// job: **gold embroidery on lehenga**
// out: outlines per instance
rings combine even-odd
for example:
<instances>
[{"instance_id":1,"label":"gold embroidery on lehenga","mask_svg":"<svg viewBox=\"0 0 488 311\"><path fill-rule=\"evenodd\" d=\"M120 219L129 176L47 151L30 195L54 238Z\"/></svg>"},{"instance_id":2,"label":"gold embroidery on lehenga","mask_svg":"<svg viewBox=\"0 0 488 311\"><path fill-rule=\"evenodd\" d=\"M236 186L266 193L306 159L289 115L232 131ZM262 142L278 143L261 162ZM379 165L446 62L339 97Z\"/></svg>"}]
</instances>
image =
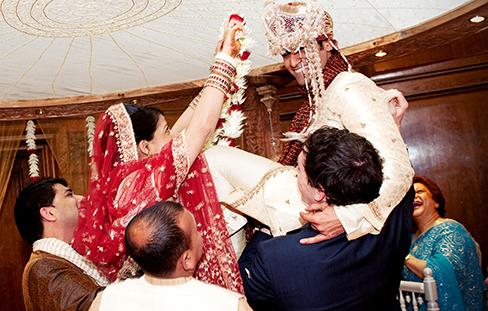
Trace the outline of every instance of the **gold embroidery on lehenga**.
<instances>
[{"instance_id":1,"label":"gold embroidery on lehenga","mask_svg":"<svg viewBox=\"0 0 488 311\"><path fill-rule=\"evenodd\" d=\"M120 160L125 163L138 159L137 149L133 131L132 124L130 117L125 108L124 104L118 104L110 107L107 111L107 113L111 118L115 125L115 128L118 132L117 140L117 144L120 155Z\"/></svg>"},{"instance_id":2,"label":"gold embroidery on lehenga","mask_svg":"<svg viewBox=\"0 0 488 311\"><path fill-rule=\"evenodd\" d=\"M218 204L213 182L210 175L200 174L208 171L208 164L203 156L200 160L205 163L200 171L198 170L196 176L200 176L200 181L204 188L205 195L199 200L190 204L191 212L196 212L202 217L197 217L197 229L202 236L203 242L204 253L195 276L200 280L221 286L240 293L243 293L242 281L237 264L237 258L231 244L230 238L225 221L223 217L221 208ZM193 182L187 179L182 185L181 190L185 192L194 190L187 187L187 182Z\"/></svg>"},{"instance_id":3,"label":"gold embroidery on lehenga","mask_svg":"<svg viewBox=\"0 0 488 311\"><path fill-rule=\"evenodd\" d=\"M224 221L220 214L214 214L212 208L207 209L209 222L204 230L201 230L203 226L199 223L197 226L203 238L205 251L198 270L196 272L196 277L200 280L217 284L237 292L243 293L242 283L240 274L234 264L237 260L234 253L231 248L229 235Z\"/></svg>"},{"instance_id":4,"label":"gold embroidery on lehenga","mask_svg":"<svg viewBox=\"0 0 488 311\"><path fill-rule=\"evenodd\" d=\"M157 201L161 201L161 198L159 194L158 188L156 184L155 175L154 171L153 171L150 176L150 178L151 188L152 188Z\"/></svg>"},{"instance_id":5,"label":"gold embroidery on lehenga","mask_svg":"<svg viewBox=\"0 0 488 311\"><path fill-rule=\"evenodd\" d=\"M186 138L183 132L179 133L173 140L172 147L172 152L173 156L176 175L176 187L175 192L178 190L183 181L184 181L189 169L189 160L187 152Z\"/></svg>"}]
</instances>

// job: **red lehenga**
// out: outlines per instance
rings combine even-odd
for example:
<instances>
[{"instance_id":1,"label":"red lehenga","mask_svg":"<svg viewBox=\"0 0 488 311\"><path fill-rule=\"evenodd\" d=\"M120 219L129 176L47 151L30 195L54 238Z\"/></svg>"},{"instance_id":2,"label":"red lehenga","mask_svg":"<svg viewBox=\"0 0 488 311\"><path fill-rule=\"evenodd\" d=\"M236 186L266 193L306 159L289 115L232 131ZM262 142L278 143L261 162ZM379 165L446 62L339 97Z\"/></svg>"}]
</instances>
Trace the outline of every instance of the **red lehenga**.
<instances>
[{"instance_id":1,"label":"red lehenga","mask_svg":"<svg viewBox=\"0 0 488 311\"><path fill-rule=\"evenodd\" d=\"M198 229L203 238L204 255L196 273L197 279L243 293L243 289L236 258L217 197L212 179L205 158L200 154L190 168L187 155L185 136L181 133L165 146L158 155L139 160L130 118L123 104L119 104L111 107L99 118L95 132L89 188L87 196L81 203L79 224L74 236L73 247L81 254L93 261L101 271L112 281L116 280L118 272L127 258L124 242L124 231L129 221L141 210L160 200L177 200L194 215Z\"/></svg>"}]
</instances>

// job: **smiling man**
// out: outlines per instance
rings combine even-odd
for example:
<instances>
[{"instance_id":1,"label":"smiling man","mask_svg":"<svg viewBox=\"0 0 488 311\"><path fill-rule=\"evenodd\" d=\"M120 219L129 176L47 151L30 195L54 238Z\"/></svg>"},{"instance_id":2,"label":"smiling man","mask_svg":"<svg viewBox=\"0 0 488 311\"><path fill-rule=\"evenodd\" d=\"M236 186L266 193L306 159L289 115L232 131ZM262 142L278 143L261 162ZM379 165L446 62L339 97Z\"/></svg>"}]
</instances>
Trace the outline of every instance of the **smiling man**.
<instances>
[{"instance_id":1,"label":"smiling man","mask_svg":"<svg viewBox=\"0 0 488 311\"><path fill-rule=\"evenodd\" d=\"M46 178L29 185L21 191L15 205L15 219L18 230L21 235L34 248L31 257L24 270L22 286L25 306L27 310L89 310L97 293L108 281L97 271L93 264L75 251L70 245L78 220L78 213L79 203L82 197L73 193L64 179L52 178Z\"/></svg>"},{"instance_id":2,"label":"smiling man","mask_svg":"<svg viewBox=\"0 0 488 311\"><path fill-rule=\"evenodd\" d=\"M268 45L270 54L282 56L285 67L295 79L305 99L304 103L299 107L287 133L283 133L289 141L284 144L279 162L286 165L296 165L303 141L318 128L325 126L346 129L367 139L377 150L384 163L383 175L384 180L379 197L369 204L361 204L353 206L334 205L320 213L301 213L302 218L314 225L321 234L301 242L309 243L335 237L345 231L351 241L368 234L379 234L389 214L402 200L412 184L413 172L406 147L399 131L400 123L408 105L404 97L396 90L382 90L369 78L352 70L347 60L341 53L334 35L332 18L325 10L317 5L316 1L290 2L282 4L277 1L269 1L264 17Z\"/></svg>"}]
</instances>

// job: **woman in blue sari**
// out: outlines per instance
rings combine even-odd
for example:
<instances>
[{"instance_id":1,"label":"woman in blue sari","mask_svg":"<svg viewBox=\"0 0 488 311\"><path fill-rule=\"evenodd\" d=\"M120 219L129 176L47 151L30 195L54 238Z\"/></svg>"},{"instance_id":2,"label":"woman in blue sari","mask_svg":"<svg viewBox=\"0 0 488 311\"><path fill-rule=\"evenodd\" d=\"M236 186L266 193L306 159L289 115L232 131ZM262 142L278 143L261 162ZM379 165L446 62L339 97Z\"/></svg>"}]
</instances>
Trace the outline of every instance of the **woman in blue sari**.
<instances>
[{"instance_id":1,"label":"woman in blue sari","mask_svg":"<svg viewBox=\"0 0 488 311\"><path fill-rule=\"evenodd\" d=\"M415 194L413 218L417 226L417 231L414 235L410 251L405 260L404 279L412 281L421 281L424 277L423 272L426 267L431 268L437 285L439 310L466 310L473 311L484 310L483 289L483 277L480 262L480 257L477 244L464 226L455 220L444 218L445 212L445 200L439 187L431 180L425 177L417 176L414 179Z\"/></svg>"}]
</instances>

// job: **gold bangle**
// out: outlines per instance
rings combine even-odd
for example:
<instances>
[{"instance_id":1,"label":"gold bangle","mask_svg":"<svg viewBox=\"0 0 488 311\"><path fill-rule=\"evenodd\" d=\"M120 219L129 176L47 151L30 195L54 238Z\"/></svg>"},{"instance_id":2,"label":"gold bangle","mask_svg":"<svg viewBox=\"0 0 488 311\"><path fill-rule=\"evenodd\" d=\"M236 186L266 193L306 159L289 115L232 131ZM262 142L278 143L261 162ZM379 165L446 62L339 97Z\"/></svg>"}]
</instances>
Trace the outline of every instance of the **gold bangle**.
<instances>
[{"instance_id":1,"label":"gold bangle","mask_svg":"<svg viewBox=\"0 0 488 311\"><path fill-rule=\"evenodd\" d=\"M225 94L227 94L228 93L231 86L231 85L230 81L212 73L207 80L204 85L204 87L211 86L216 88L220 90Z\"/></svg>"},{"instance_id":2,"label":"gold bangle","mask_svg":"<svg viewBox=\"0 0 488 311\"><path fill-rule=\"evenodd\" d=\"M196 105L197 106L202 95L201 96L202 92L201 90L197 95L192 101L191 103L190 101L189 107L194 110L196 109Z\"/></svg>"},{"instance_id":3,"label":"gold bangle","mask_svg":"<svg viewBox=\"0 0 488 311\"><path fill-rule=\"evenodd\" d=\"M234 76L236 72L234 68L231 68L227 66L221 65L217 63L213 64L215 65L212 65L210 72L211 71L217 70L225 73L229 76Z\"/></svg>"},{"instance_id":4,"label":"gold bangle","mask_svg":"<svg viewBox=\"0 0 488 311\"><path fill-rule=\"evenodd\" d=\"M410 253L408 254L406 255L408 256L406 256L404 261L405 263L410 259L413 257Z\"/></svg>"},{"instance_id":5,"label":"gold bangle","mask_svg":"<svg viewBox=\"0 0 488 311\"><path fill-rule=\"evenodd\" d=\"M228 92L228 87L224 86L221 84L217 82L213 81L207 81L204 86L204 88L209 87L215 88L216 89L220 91L226 96Z\"/></svg>"},{"instance_id":6,"label":"gold bangle","mask_svg":"<svg viewBox=\"0 0 488 311\"><path fill-rule=\"evenodd\" d=\"M226 96L233 87L232 80L236 73L236 68L230 62L225 59L220 58L216 58L214 63L209 70L211 70L208 80L204 83L204 87L212 87L222 92Z\"/></svg>"}]
</instances>

